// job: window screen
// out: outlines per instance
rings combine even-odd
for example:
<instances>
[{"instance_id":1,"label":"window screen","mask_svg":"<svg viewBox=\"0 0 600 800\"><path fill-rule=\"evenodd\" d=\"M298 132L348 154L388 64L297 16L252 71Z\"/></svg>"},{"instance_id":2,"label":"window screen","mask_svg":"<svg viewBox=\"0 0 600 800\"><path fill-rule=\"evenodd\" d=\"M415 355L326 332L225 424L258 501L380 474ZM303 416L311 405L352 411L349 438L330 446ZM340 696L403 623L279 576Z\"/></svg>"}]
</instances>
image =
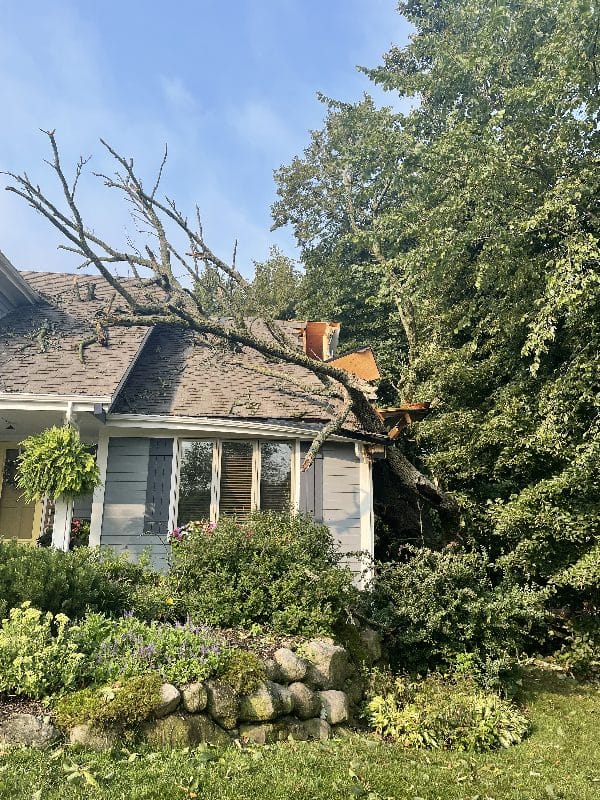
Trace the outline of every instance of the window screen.
<instances>
[{"instance_id":1,"label":"window screen","mask_svg":"<svg viewBox=\"0 0 600 800\"><path fill-rule=\"evenodd\" d=\"M213 441L183 441L182 446L180 476L178 518L179 526L194 520L208 519L210 515L213 451Z\"/></svg>"},{"instance_id":2,"label":"window screen","mask_svg":"<svg viewBox=\"0 0 600 800\"><path fill-rule=\"evenodd\" d=\"M248 441L224 441L222 445L221 466L220 495L219 508L220 514L234 514L241 515L250 512L252 499L253 449L253 443Z\"/></svg>"},{"instance_id":3,"label":"window screen","mask_svg":"<svg viewBox=\"0 0 600 800\"><path fill-rule=\"evenodd\" d=\"M288 509L290 504L292 444L287 442L269 442L261 443L260 507L263 510L282 511Z\"/></svg>"}]
</instances>

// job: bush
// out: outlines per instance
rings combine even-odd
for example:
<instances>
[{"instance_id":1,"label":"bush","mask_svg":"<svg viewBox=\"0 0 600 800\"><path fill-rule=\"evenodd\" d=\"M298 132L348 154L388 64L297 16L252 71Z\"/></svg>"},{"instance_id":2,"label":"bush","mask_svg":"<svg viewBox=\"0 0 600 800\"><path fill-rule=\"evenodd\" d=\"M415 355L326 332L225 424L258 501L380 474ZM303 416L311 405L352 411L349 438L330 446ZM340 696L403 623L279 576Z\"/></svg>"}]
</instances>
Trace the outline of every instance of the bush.
<instances>
[{"instance_id":1,"label":"bush","mask_svg":"<svg viewBox=\"0 0 600 800\"><path fill-rule=\"evenodd\" d=\"M386 643L392 663L399 669L416 672L454 665L459 654L468 653L479 662L480 668L493 670L498 663L518 654L542 636L542 626L545 619L542 594L518 586L507 573L493 574L493 568L482 554L448 550L438 552L426 549L406 548L407 561L380 566L367 592L363 594L363 613L386 635Z\"/></svg>"},{"instance_id":2,"label":"bush","mask_svg":"<svg viewBox=\"0 0 600 800\"><path fill-rule=\"evenodd\" d=\"M597 613L577 614L565 622L566 637L562 646L555 656L555 660L562 665L578 678L587 679L592 679L600 677L600 620Z\"/></svg>"},{"instance_id":3,"label":"bush","mask_svg":"<svg viewBox=\"0 0 600 800\"><path fill-rule=\"evenodd\" d=\"M159 701L161 680L158 675L153 674L126 679L100 688L88 688L60 697L55 706L57 723L66 728L79 724L86 723L96 728L118 727L131 729L148 718Z\"/></svg>"},{"instance_id":4,"label":"bush","mask_svg":"<svg viewBox=\"0 0 600 800\"><path fill-rule=\"evenodd\" d=\"M12 609L8 618L3 620L0 629L0 691L36 698L40 698L58 690L71 689L81 685L85 666L85 660L72 636L72 631L67 617L60 614L55 617L49 613L44 614L25 603L22 607Z\"/></svg>"},{"instance_id":5,"label":"bush","mask_svg":"<svg viewBox=\"0 0 600 800\"><path fill-rule=\"evenodd\" d=\"M260 625L270 627L283 633L311 635L330 632L354 597L351 571L340 566L340 558L328 529L305 517L271 512L256 512L241 520L224 516L216 527L208 523L190 523L177 534L180 541L173 541L173 565L170 577L174 592L193 617L208 623L227 627Z\"/></svg>"},{"instance_id":6,"label":"bush","mask_svg":"<svg viewBox=\"0 0 600 800\"><path fill-rule=\"evenodd\" d=\"M197 680L201 681L210 677L226 664L229 650L210 632L190 624L146 623L130 615L118 620L112 620L92 613L73 628L72 636L80 651L85 654L88 667L87 682L98 685L119 678L127 678L152 673L160 675L162 679L180 686L186 683Z\"/></svg>"},{"instance_id":7,"label":"bush","mask_svg":"<svg viewBox=\"0 0 600 800\"><path fill-rule=\"evenodd\" d=\"M79 547L67 553L49 548L38 548L11 540L0 540L0 614L27 601L40 610L54 614L63 613L72 618L80 618L89 610L116 615L132 609L141 615L156 614L160 611L149 597L158 592L159 605L167 615L169 609L160 593L164 581L161 576L140 565L128 561L126 557L117 557L109 551Z\"/></svg>"},{"instance_id":8,"label":"bush","mask_svg":"<svg viewBox=\"0 0 600 800\"><path fill-rule=\"evenodd\" d=\"M530 730L530 723L516 707L494 694L485 692L469 678L451 678L433 674L424 680L415 682L399 677L388 688L386 692L372 696L367 705L367 711L370 723L378 734L407 746L419 748L440 748L464 751L483 751L519 743Z\"/></svg>"}]
</instances>

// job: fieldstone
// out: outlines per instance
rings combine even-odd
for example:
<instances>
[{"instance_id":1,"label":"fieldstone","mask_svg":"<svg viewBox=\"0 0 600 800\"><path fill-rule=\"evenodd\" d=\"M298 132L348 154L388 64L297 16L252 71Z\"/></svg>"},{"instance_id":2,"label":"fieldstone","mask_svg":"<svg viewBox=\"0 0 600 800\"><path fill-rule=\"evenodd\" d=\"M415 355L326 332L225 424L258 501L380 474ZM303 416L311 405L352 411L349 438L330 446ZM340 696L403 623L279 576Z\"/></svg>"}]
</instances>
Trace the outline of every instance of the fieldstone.
<instances>
[{"instance_id":1,"label":"fieldstone","mask_svg":"<svg viewBox=\"0 0 600 800\"><path fill-rule=\"evenodd\" d=\"M177 714L146 722L140 730L139 735L142 741L154 748L175 748L194 747L203 743L210 743L216 745L227 745L231 743L231 738L223 729L218 726L205 714L195 714L191 716Z\"/></svg>"},{"instance_id":2,"label":"fieldstone","mask_svg":"<svg viewBox=\"0 0 600 800\"><path fill-rule=\"evenodd\" d=\"M295 682L290 684L288 688L293 700L293 709L296 716L303 720L318 716L321 709L321 701L318 694L303 683L299 682Z\"/></svg>"},{"instance_id":3,"label":"fieldstone","mask_svg":"<svg viewBox=\"0 0 600 800\"><path fill-rule=\"evenodd\" d=\"M246 722L261 721L269 721L291 712L293 707L293 699L289 690L280 684L269 681L260 684L252 694L244 696L240 699L239 712L239 719Z\"/></svg>"},{"instance_id":4,"label":"fieldstone","mask_svg":"<svg viewBox=\"0 0 600 800\"><path fill-rule=\"evenodd\" d=\"M382 658L382 638L378 632L370 628L365 628L360 631L360 638L367 656L367 662L370 667Z\"/></svg>"},{"instance_id":5,"label":"fieldstone","mask_svg":"<svg viewBox=\"0 0 600 800\"><path fill-rule=\"evenodd\" d=\"M181 695L183 708L189 713L195 714L205 709L208 701L207 692L203 684L198 682L194 682L181 688Z\"/></svg>"},{"instance_id":6,"label":"fieldstone","mask_svg":"<svg viewBox=\"0 0 600 800\"><path fill-rule=\"evenodd\" d=\"M348 658L348 653L344 648L334 644L332 640L323 639L309 641L303 648L303 654L309 663L304 682L316 689L331 689L343 687L345 680L353 671Z\"/></svg>"},{"instance_id":7,"label":"fieldstone","mask_svg":"<svg viewBox=\"0 0 600 800\"><path fill-rule=\"evenodd\" d=\"M177 708L181 699L181 695L178 689L170 683L163 683L160 688L159 692L160 696L160 700L152 711L157 718L165 717Z\"/></svg>"},{"instance_id":8,"label":"fieldstone","mask_svg":"<svg viewBox=\"0 0 600 800\"><path fill-rule=\"evenodd\" d=\"M275 660L270 658L264 660L263 664L265 671L265 675L267 679L276 682L279 678L280 671L279 666Z\"/></svg>"},{"instance_id":9,"label":"fieldstone","mask_svg":"<svg viewBox=\"0 0 600 800\"><path fill-rule=\"evenodd\" d=\"M91 749L101 751L108 751L117 746L120 742L120 738L119 731L115 729L97 729L86 723L74 726L69 732L69 743L72 745L77 745Z\"/></svg>"},{"instance_id":10,"label":"fieldstone","mask_svg":"<svg viewBox=\"0 0 600 800\"><path fill-rule=\"evenodd\" d=\"M306 674L307 668L306 662L295 654L290 648L281 647L274 653L273 658L278 668L278 677L281 682L288 684L302 680Z\"/></svg>"},{"instance_id":11,"label":"fieldstone","mask_svg":"<svg viewBox=\"0 0 600 800\"><path fill-rule=\"evenodd\" d=\"M272 723L242 723L239 728L239 737L244 741L251 742L258 745L273 744L279 740L279 731L277 726Z\"/></svg>"},{"instance_id":12,"label":"fieldstone","mask_svg":"<svg viewBox=\"0 0 600 800\"><path fill-rule=\"evenodd\" d=\"M51 722L49 717L41 717L28 713L12 713L0 722L0 747L27 746L38 748L43 748L50 745L60 738L60 733Z\"/></svg>"},{"instance_id":13,"label":"fieldstone","mask_svg":"<svg viewBox=\"0 0 600 800\"><path fill-rule=\"evenodd\" d=\"M303 722L303 727L309 740L327 741L330 737L330 726L327 721L319 718L313 718Z\"/></svg>"},{"instance_id":14,"label":"fieldstone","mask_svg":"<svg viewBox=\"0 0 600 800\"><path fill-rule=\"evenodd\" d=\"M242 740L262 745L269 744L290 739L297 741L307 741L312 739L325 740L329 738L330 725L325 721L320 719L313 719L302 721L295 717L284 717L275 722L259 723L245 723L240 726L240 736Z\"/></svg>"},{"instance_id":15,"label":"fieldstone","mask_svg":"<svg viewBox=\"0 0 600 800\"><path fill-rule=\"evenodd\" d=\"M321 699L322 709L322 714L327 722L333 725L348 721L349 717L349 705L347 696L344 692L336 690L326 690L318 693Z\"/></svg>"},{"instance_id":16,"label":"fieldstone","mask_svg":"<svg viewBox=\"0 0 600 800\"><path fill-rule=\"evenodd\" d=\"M229 684L216 680L211 680L206 682L207 698L207 706L208 712L214 721L218 723L221 727L230 730L235 728L238 720L239 702L239 696L235 689Z\"/></svg>"}]
</instances>

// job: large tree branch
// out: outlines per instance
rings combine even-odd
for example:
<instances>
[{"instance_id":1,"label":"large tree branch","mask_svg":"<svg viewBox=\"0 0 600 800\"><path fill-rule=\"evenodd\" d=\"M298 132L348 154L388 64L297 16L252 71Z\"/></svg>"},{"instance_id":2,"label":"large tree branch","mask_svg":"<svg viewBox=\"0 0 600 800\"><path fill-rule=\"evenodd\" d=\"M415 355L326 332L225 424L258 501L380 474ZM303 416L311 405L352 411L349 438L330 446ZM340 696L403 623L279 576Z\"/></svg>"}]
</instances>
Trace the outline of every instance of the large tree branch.
<instances>
[{"instance_id":1,"label":"large tree branch","mask_svg":"<svg viewBox=\"0 0 600 800\"><path fill-rule=\"evenodd\" d=\"M67 207L67 212L59 210L27 176L8 173L16 184L5 188L24 199L59 231L70 244L63 247L83 258L85 265L93 265L107 282L125 301L130 311L114 313L108 308L101 319L108 324L151 327L161 325L173 325L206 336L247 348L280 365L295 365L306 370L320 381L321 387L314 387L276 368L258 365L256 370L293 384L317 397L339 398L331 418L315 436L303 464L303 469L308 469L323 442L340 430L352 411L366 433L385 435L382 422L364 393L361 381L349 373L328 363L314 359L302 352L274 320L265 319L269 339L252 332L232 299L232 320L226 322L207 316L195 293L182 283L174 272L172 259L181 266L193 284L199 277L199 261L211 267L221 279L246 292L248 283L235 266L235 253L231 264L223 260L206 245L199 214L196 208L197 229L192 228L172 200L158 200L157 193L166 161L166 150L151 191L147 193L134 169L133 160L124 158L105 142L100 140L122 169L113 176L98 175L107 187L121 192L132 204L134 214L158 244L157 253L148 243L140 247L129 241L129 249L125 251L114 247L95 233L85 223L76 201L76 191L86 160L79 159L71 188L62 167L54 131L48 134L53 155L51 166L57 175ZM389 456L392 469L417 496L424 498L441 510L450 512L456 505L396 450L392 449ZM138 278L135 291L108 267L126 263ZM169 235L168 223L182 236L191 250L185 255ZM165 296L147 292L145 302L140 301L140 292L146 292L149 286L160 287ZM374 256L384 260L375 239ZM138 270L146 270L151 276L143 279ZM412 330L407 320L407 339ZM90 339L82 347L94 346Z\"/></svg>"}]
</instances>

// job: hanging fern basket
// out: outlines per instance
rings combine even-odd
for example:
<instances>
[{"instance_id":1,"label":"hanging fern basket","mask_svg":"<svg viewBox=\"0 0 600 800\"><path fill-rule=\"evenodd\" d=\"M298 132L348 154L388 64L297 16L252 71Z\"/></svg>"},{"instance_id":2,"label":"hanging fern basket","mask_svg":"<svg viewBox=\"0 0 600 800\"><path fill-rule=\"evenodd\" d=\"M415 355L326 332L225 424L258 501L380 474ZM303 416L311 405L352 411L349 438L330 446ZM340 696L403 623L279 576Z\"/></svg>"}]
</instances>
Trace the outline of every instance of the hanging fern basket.
<instances>
[{"instance_id":1,"label":"hanging fern basket","mask_svg":"<svg viewBox=\"0 0 600 800\"><path fill-rule=\"evenodd\" d=\"M54 426L37 435L30 436L21 443L23 450L20 456L16 474L16 483L27 502L35 502L47 496L54 500L60 497L74 498L91 493L100 483L99 473L94 457L87 446L81 442L78 431L72 426L58 427Z\"/></svg>"}]
</instances>

